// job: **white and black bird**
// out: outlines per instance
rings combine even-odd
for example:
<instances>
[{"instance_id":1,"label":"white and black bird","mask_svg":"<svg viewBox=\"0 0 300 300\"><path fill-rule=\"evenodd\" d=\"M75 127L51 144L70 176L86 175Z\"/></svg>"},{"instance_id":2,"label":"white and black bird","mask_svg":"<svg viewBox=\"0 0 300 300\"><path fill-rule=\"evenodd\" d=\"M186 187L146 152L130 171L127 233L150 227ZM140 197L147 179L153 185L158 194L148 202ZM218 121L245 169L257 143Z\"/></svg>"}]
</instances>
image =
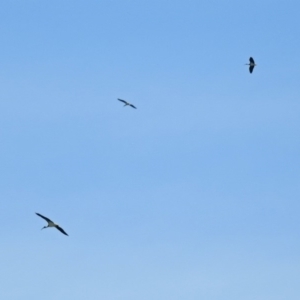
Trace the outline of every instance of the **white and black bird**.
<instances>
[{"instance_id":1,"label":"white and black bird","mask_svg":"<svg viewBox=\"0 0 300 300\"><path fill-rule=\"evenodd\" d=\"M130 106L136 109L136 107L132 104L124 100L118 98L118 100L124 103L125 104L124 107L126 106Z\"/></svg>"},{"instance_id":2,"label":"white and black bird","mask_svg":"<svg viewBox=\"0 0 300 300\"><path fill-rule=\"evenodd\" d=\"M245 64L245 65L249 65L249 72L252 73L254 68L256 65L254 60L251 56L249 59L249 64Z\"/></svg>"},{"instance_id":3,"label":"white and black bird","mask_svg":"<svg viewBox=\"0 0 300 300\"><path fill-rule=\"evenodd\" d=\"M50 227L54 227L64 234L68 236L68 235L59 225L54 223L53 221L42 215L38 213L35 214L42 218L48 222L48 225L43 227L42 229L44 229Z\"/></svg>"}]
</instances>

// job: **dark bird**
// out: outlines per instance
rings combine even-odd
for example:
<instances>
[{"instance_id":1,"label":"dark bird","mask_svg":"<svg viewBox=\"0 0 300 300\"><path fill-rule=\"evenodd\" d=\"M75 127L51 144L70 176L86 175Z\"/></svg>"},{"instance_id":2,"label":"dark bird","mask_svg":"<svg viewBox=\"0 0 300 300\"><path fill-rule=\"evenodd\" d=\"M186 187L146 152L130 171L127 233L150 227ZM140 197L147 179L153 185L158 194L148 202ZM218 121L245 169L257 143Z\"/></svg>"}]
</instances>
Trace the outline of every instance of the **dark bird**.
<instances>
[{"instance_id":1,"label":"dark bird","mask_svg":"<svg viewBox=\"0 0 300 300\"><path fill-rule=\"evenodd\" d=\"M43 227L42 229L44 229L50 227L54 227L64 234L68 236L68 234L57 224L56 224L52 221L46 217L38 213L35 214L42 218L49 223L48 224L48 225Z\"/></svg>"},{"instance_id":2,"label":"dark bird","mask_svg":"<svg viewBox=\"0 0 300 300\"><path fill-rule=\"evenodd\" d=\"M252 73L254 68L256 65L254 60L251 56L249 59L249 64L245 64L245 65L249 65L249 72Z\"/></svg>"},{"instance_id":3,"label":"dark bird","mask_svg":"<svg viewBox=\"0 0 300 300\"><path fill-rule=\"evenodd\" d=\"M136 107L130 103L124 100L118 98L118 100L124 103L125 104L124 107L126 106L130 106L136 109Z\"/></svg>"}]
</instances>

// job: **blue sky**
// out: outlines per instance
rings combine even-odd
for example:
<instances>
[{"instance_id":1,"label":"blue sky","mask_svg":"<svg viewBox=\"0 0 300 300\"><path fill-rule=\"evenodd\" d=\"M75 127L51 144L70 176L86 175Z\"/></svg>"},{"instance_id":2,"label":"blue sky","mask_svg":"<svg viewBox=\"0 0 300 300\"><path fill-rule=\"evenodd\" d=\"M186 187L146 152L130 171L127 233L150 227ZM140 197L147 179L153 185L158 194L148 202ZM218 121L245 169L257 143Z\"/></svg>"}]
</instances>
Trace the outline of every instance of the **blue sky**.
<instances>
[{"instance_id":1,"label":"blue sky","mask_svg":"<svg viewBox=\"0 0 300 300\"><path fill-rule=\"evenodd\" d=\"M167 300L221 299L226 300L299 299L300 293L298 279L300 274L299 175L300 83L299 1L289 1L120 1L25 1L2 1L0 16L1 45L0 50L0 142L0 216L1 232L0 265L1 299L11 300L44 299ZM70 236L65 236L55 229L40 230L46 223L34 213L41 213L61 225ZM246 64L252 55L258 64L253 73L249 74ZM138 108L123 107L117 98L127 99Z\"/></svg>"}]
</instances>

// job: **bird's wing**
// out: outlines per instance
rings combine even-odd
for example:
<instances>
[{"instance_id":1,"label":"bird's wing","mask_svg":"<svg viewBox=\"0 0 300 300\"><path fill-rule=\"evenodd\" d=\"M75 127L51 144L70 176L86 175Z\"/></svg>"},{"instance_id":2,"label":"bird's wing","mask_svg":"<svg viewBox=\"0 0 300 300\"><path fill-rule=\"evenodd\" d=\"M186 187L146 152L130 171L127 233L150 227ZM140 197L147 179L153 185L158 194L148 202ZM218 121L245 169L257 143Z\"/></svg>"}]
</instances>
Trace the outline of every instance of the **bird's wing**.
<instances>
[{"instance_id":1,"label":"bird's wing","mask_svg":"<svg viewBox=\"0 0 300 300\"><path fill-rule=\"evenodd\" d=\"M130 104L130 106L136 109L136 107L134 105Z\"/></svg>"},{"instance_id":2,"label":"bird's wing","mask_svg":"<svg viewBox=\"0 0 300 300\"><path fill-rule=\"evenodd\" d=\"M118 98L118 100L126 104L127 104L127 101L123 100Z\"/></svg>"},{"instance_id":3,"label":"bird's wing","mask_svg":"<svg viewBox=\"0 0 300 300\"><path fill-rule=\"evenodd\" d=\"M64 234L68 236L68 235L60 226L56 226L57 229Z\"/></svg>"},{"instance_id":4,"label":"bird's wing","mask_svg":"<svg viewBox=\"0 0 300 300\"><path fill-rule=\"evenodd\" d=\"M49 223L53 223L53 221L52 221L46 217L38 213L35 214L39 216L48 222Z\"/></svg>"},{"instance_id":5,"label":"bird's wing","mask_svg":"<svg viewBox=\"0 0 300 300\"><path fill-rule=\"evenodd\" d=\"M249 72L252 73L254 68L254 66L250 66L249 68Z\"/></svg>"},{"instance_id":6,"label":"bird's wing","mask_svg":"<svg viewBox=\"0 0 300 300\"><path fill-rule=\"evenodd\" d=\"M253 58L251 56L249 59L250 63L253 63L254 65L255 62Z\"/></svg>"}]
</instances>

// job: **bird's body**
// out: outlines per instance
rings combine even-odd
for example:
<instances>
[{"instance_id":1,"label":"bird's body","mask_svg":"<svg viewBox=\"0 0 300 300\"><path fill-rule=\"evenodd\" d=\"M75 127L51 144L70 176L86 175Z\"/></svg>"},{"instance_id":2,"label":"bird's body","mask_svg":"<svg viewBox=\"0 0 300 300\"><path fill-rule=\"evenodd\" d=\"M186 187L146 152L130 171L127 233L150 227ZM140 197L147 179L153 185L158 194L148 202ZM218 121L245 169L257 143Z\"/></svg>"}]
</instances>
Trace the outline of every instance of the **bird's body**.
<instances>
[{"instance_id":1,"label":"bird's body","mask_svg":"<svg viewBox=\"0 0 300 300\"><path fill-rule=\"evenodd\" d=\"M59 225L54 223L53 221L46 217L38 213L35 214L42 218L46 221L47 221L48 225L43 227L42 229L44 229L50 227L54 227L64 234L68 236L68 235Z\"/></svg>"},{"instance_id":2,"label":"bird's body","mask_svg":"<svg viewBox=\"0 0 300 300\"><path fill-rule=\"evenodd\" d=\"M52 222L49 222L47 227L55 227L59 225Z\"/></svg>"},{"instance_id":3,"label":"bird's body","mask_svg":"<svg viewBox=\"0 0 300 300\"><path fill-rule=\"evenodd\" d=\"M130 103L124 100L118 98L118 100L124 103L124 108L126 106L130 106L136 109L136 107Z\"/></svg>"},{"instance_id":4,"label":"bird's body","mask_svg":"<svg viewBox=\"0 0 300 300\"><path fill-rule=\"evenodd\" d=\"M254 60L251 56L249 59L249 64L247 64L245 65L249 65L249 72L252 73L254 68L256 65Z\"/></svg>"}]
</instances>

